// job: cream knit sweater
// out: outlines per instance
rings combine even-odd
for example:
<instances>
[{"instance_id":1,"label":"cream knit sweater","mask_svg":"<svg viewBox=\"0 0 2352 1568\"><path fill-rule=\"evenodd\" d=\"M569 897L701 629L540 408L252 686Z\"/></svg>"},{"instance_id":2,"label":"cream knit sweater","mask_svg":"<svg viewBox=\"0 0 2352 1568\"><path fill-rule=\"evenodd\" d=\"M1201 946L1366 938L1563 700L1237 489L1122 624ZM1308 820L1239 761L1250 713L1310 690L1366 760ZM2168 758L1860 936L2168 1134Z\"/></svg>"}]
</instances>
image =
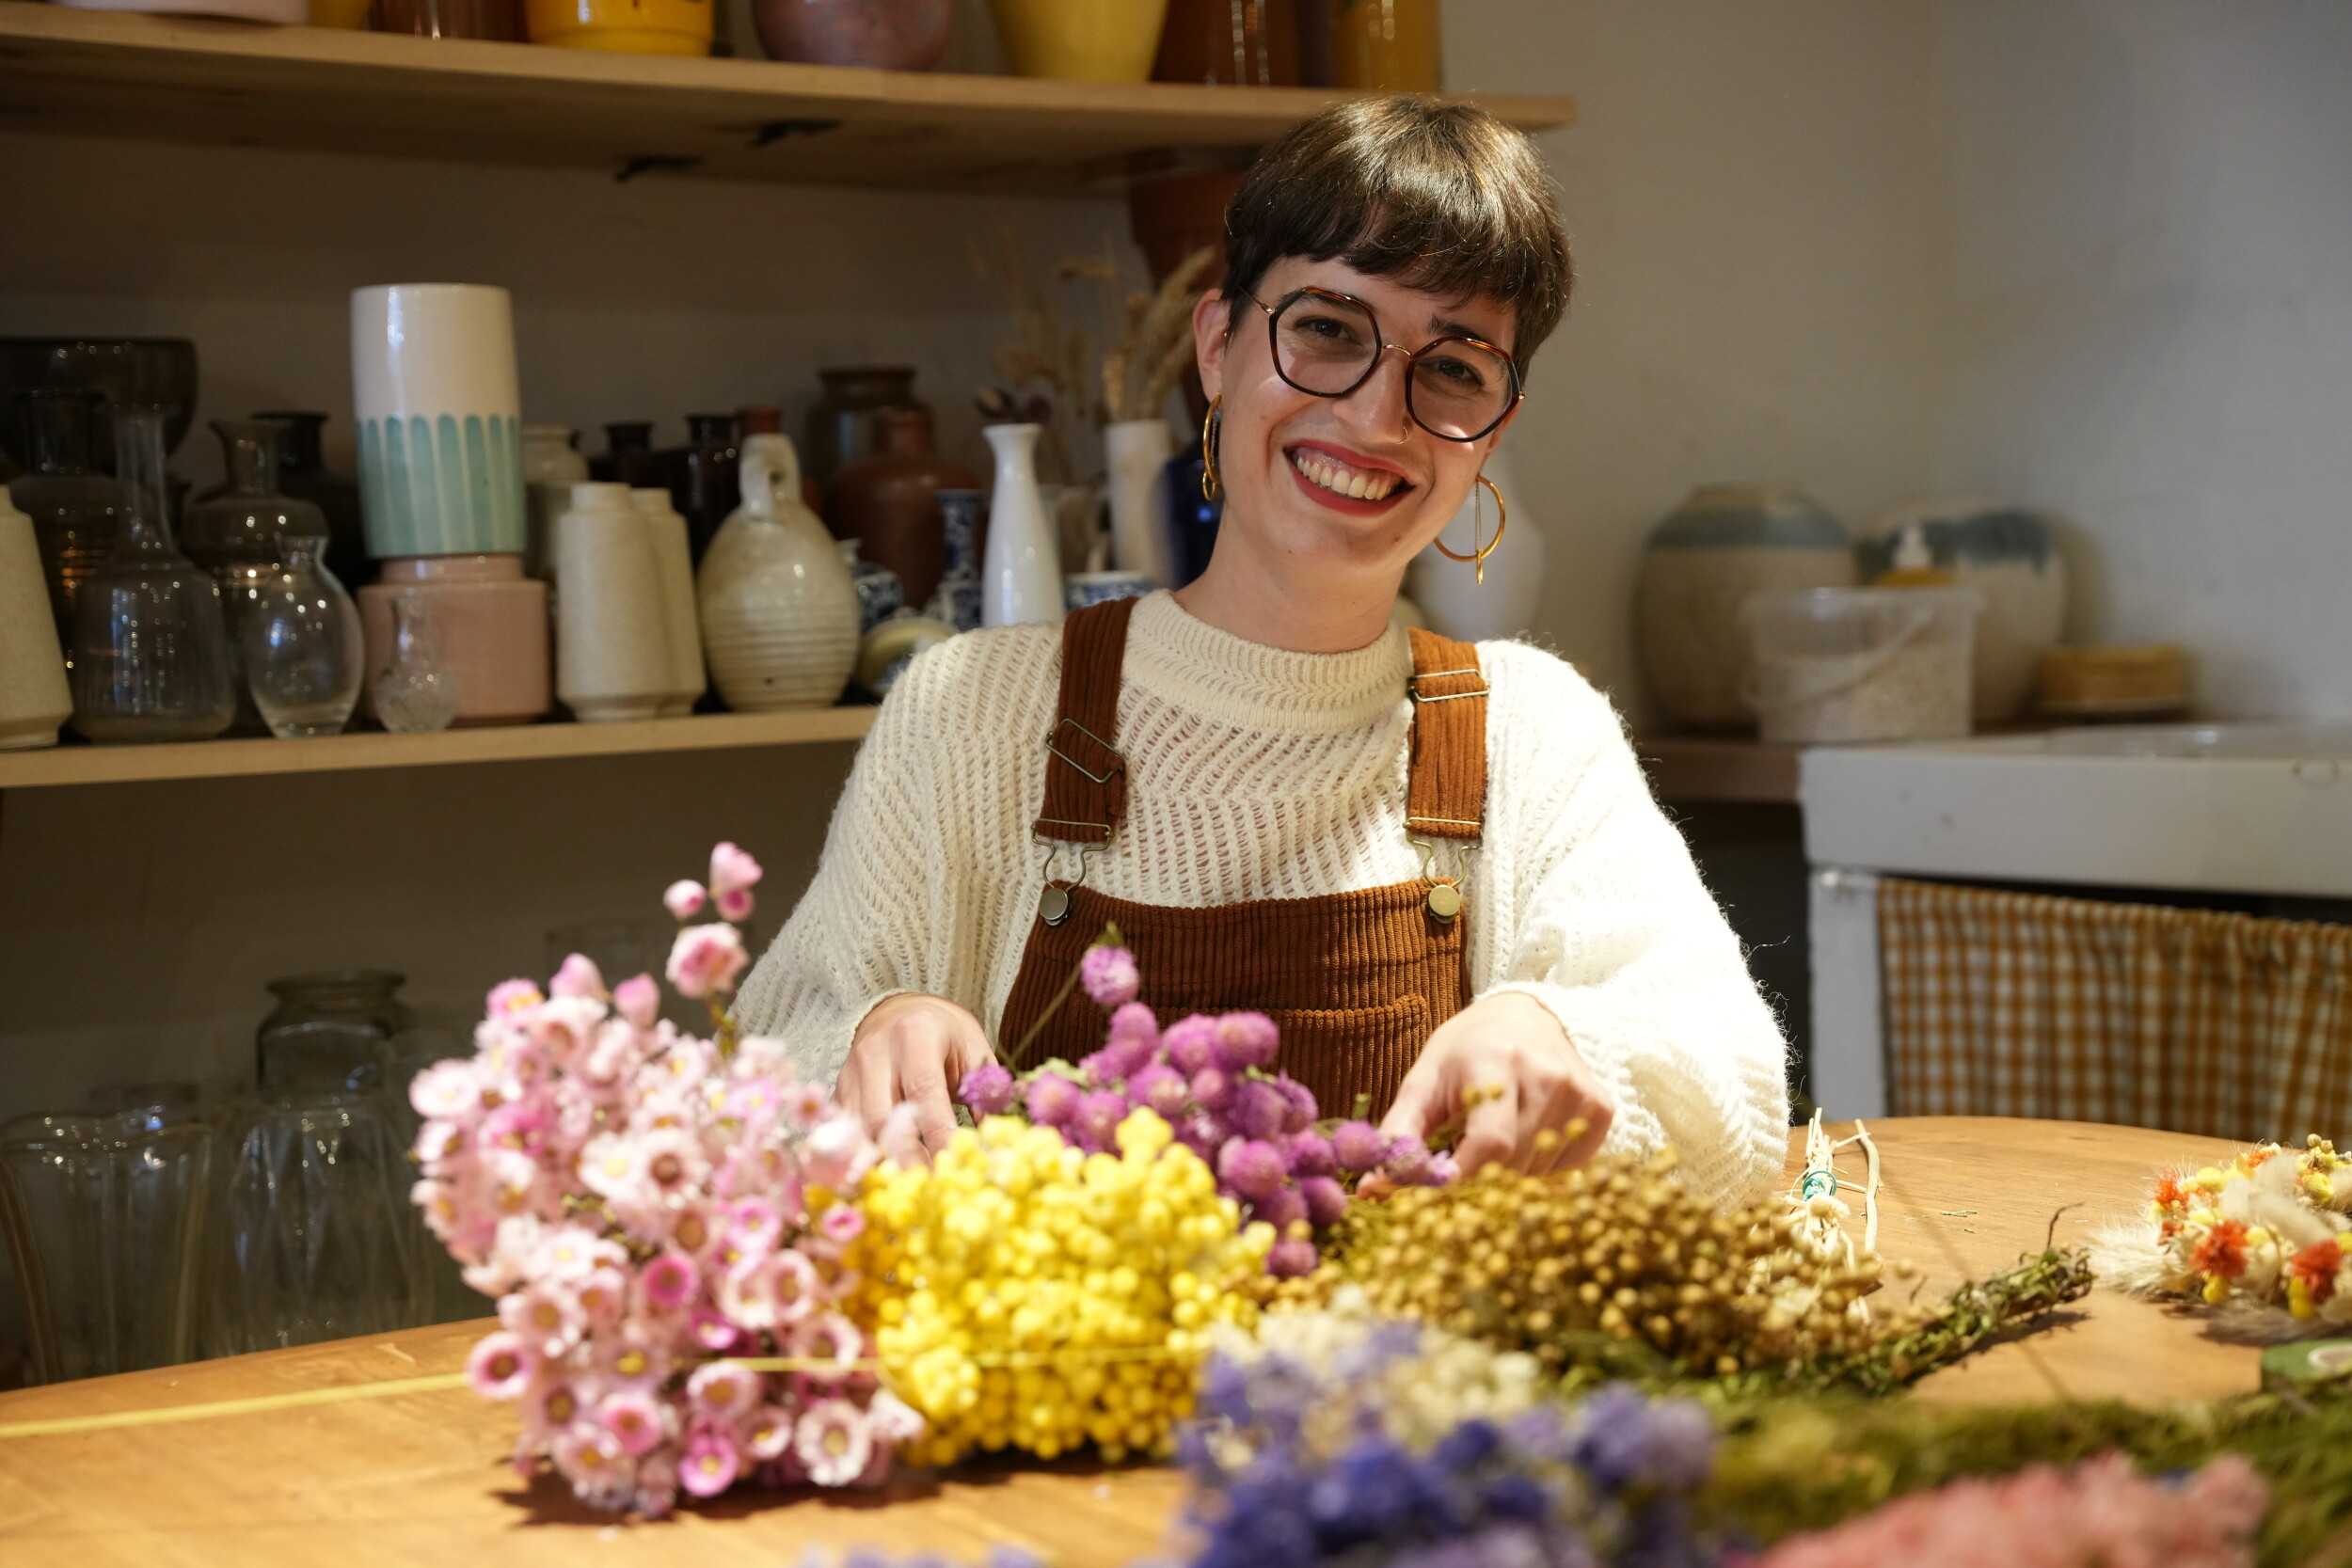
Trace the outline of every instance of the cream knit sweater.
<instances>
[{"instance_id":1,"label":"cream knit sweater","mask_svg":"<svg viewBox=\"0 0 2352 1568\"><path fill-rule=\"evenodd\" d=\"M1680 837L1654 803L1613 709L1566 664L1529 645L1500 641L1478 645L1489 683L1486 830L1467 885L1472 992L1522 991L1546 1006L1616 1100L1611 1148L1677 1147L1693 1186L1724 1201L1762 1195L1780 1173L1788 1136L1783 1040ZM1041 851L1032 842L1058 683L1059 628L1025 626L967 634L922 654L892 690L857 758L810 889L739 992L739 1014L748 1031L783 1037L810 1076L831 1083L866 1010L891 993L927 991L968 1006L993 1036L1020 965L1041 882ZM1128 761L1126 822L1089 872L1088 886L1126 900L1184 907L1325 895L1408 880L1421 873L1405 828L1410 647L1401 628L1353 653L1314 656L1262 646L1207 626L1160 592L1136 607L1125 658L1117 743Z\"/></svg>"}]
</instances>

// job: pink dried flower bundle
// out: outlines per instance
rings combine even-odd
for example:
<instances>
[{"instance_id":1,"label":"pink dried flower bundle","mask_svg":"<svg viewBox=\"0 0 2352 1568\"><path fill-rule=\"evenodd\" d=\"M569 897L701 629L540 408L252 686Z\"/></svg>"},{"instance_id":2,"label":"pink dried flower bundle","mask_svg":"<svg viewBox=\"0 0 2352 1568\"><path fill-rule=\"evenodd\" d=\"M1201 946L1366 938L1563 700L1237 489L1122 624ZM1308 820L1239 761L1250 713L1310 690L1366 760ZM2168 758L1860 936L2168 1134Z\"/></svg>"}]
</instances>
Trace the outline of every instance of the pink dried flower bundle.
<instances>
[{"instance_id":1,"label":"pink dried flower bundle","mask_svg":"<svg viewBox=\"0 0 2352 1568\"><path fill-rule=\"evenodd\" d=\"M1109 932L1083 955L1076 978L1089 996L1110 1013L1105 1044L1074 1066L1054 1061L1020 1077L993 1061L966 1073L957 1095L977 1117L1019 1113L1090 1153L1112 1149L1114 1129L1137 1105L1155 1110L1216 1174L1220 1193L1241 1204L1244 1219L1272 1224L1279 1236L1268 1257L1268 1271L1280 1278L1304 1275L1320 1261L1313 1238L1344 1215L1352 1180L1377 1172L1394 1185L1443 1185L1458 1174L1451 1154L1431 1152L1418 1138L1389 1139L1362 1119L1319 1124L1317 1101L1306 1087L1273 1069L1280 1042L1277 1025L1260 1011L1188 1016L1162 1031L1152 1008L1137 1000L1141 977L1134 955Z\"/></svg>"},{"instance_id":2,"label":"pink dried flower bundle","mask_svg":"<svg viewBox=\"0 0 2352 1568\"><path fill-rule=\"evenodd\" d=\"M527 1474L548 1463L593 1506L666 1514L680 1493L708 1497L739 1483L873 1484L922 1422L871 1376L869 1341L843 1312L859 1281L841 1260L863 1218L849 1200L880 1151L856 1117L796 1074L777 1041L737 1037L725 1006L749 958L734 922L749 916L761 867L732 844L714 850L709 885L675 883L664 901L682 923L710 906L723 919L681 927L667 971L681 994L709 1001L716 1038L698 1039L659 1018L660 988L644 974L608 990L593 962L573 955L545 990L516 979L493 990L471 1059L442 1061L418 1076L409 1094L422 1117L415 1200L475 1288L497 1298L501 1328L475 1346L468 1370L478 1393L519 1405L524 1424L515 1461ZM789 1357L793 1370L761 1371L745 1360Z\"/></svg>"}]
</instances>

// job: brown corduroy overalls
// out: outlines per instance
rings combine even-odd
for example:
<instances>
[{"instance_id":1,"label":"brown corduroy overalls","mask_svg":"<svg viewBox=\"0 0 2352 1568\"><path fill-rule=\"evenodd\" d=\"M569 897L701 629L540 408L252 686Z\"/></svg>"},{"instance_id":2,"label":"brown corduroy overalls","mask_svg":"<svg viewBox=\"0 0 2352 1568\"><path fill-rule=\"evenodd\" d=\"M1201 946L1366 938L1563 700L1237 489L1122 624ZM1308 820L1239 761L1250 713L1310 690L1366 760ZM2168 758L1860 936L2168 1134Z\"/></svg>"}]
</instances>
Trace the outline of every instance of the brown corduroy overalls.
<instances>
[{"instance_id":1,"label":"brown corduroy overalls","mask_svg":"<svg viewBox=\"0 0 2352 1568\"><path fill-rule=\"evenodd\" d=\"M1041 839L1080 847L1080 877L1048 881L1002 1022L1000 1039L1009 1054L1054 1005L1087 948L1114 922L1142 974L1141 997L1166 1024L1190 1012L1262 1009L1280 1027L1279 1068L1309 1087L1325 1115L1349 1115L1362 1094L1374 1118L1384 1113L1432 1031L1470 1000L1460 877L1433 878L1336 895L1198 908L1148 906L1108 896L1084 886L1084 855L1109 843L1124 814L1125 763L1115 746L1124 649L1134 599L1075 610L1065 620L1057 720L1047 742L1045 800L1034 832ZM1480 835L1485 801L1486 687L1473 645L1414 629L1408 694L1414 705L1407 799L1407 832L1428 851L1434 839L1453 840L1463 865ZM1014 1067L1057 1057L1073 1061L1102 1046L1105 1016L1081 990L1053 1011Z\"/></svg>"}]
</instances>

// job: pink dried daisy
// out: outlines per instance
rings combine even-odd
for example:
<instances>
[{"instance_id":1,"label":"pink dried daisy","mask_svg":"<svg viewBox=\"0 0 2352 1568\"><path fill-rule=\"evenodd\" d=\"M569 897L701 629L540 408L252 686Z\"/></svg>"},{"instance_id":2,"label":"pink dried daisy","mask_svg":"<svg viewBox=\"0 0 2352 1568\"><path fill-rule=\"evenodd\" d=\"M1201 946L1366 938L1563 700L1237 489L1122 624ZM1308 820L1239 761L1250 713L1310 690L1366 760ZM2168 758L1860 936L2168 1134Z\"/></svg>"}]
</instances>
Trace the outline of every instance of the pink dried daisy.
<instances>
[{"instance_id":1,"label":"pink dried daisy","mask_svg":"<svg viewBox=\"0 0 2352 1568\"><path fill-rule=\"evenodd\" d=\"M609 1394L597 1406L595 1420L616 1439L624 1452L633 1458L642 1455L660 1442L664 1435L662 1410L658 1401L645 1391L630 1389Z\"/></svg>"},{"instance_id":2,"label":"pink dried daisy","mask_svg":"<svg viewBox=\"0 0 2352 1568\"><path fill-rule=\"evenodd\" d=\"M794 1455L811 1481L821 1486L846 1486L855 1481L866 1470L873 1451L873 1436L866 1414L847 1399L831 1399L816 1402L801 1416L796 1431Z\"/></svg>"},{"instance_id":3,"label":"pink dried daisy","mask_svg":"<svg viewBox=\"0 0 2352 1568\"><path fill-rule=\"evenodd\" d=\"M822 1293L822 1284L811 1260L797 1250L788 1249L758 1256L732 1270L721 1280L717 1299L722 1311L735 1323L748 1329L770 1329L798 1322L811 1311Z\"/></svg>"},{"instance_id":4,"label":"pink dried daisy","mask_svg":"<svg viewBox=\"0 0 2352 1568\"><path fill-rule=\"evenodd\" d=\"M519 1399L528 1388L543 1359L524 1338L510 1331L499 1331L483 1338L469 1353L467 1370L469 1385L482 1398L502 1402Z\"/></svg>"},{"instance_id":5,"label":"pink dried daisy","mask_svg":"<svg viewBox=\"0 0 2352 1568\"><path fill-rule=\"evenodd\" d=\"M691 1257L683 1251L670 1250L658 1255L644 1267L638 1277L638 1289L646 1305L656 1312L665 1314L682 1311L695 1300L701 1290L700 1272Z\"/></svg>"},{"instance_id":6,"label":"pink dried daisy","mask_svg":"<svg viewBox=\"0 0 2352 1568\"><path fill-rule=\"evenodd\" d=\"M736 1361L717 1359L699 1368L689 1377L687 1388L688 1397L697 1413L715 1418L732 1420L740 1417L755 1406L760 1387L760 1376Z\"/></svg>"},{"instance_id":7,"label":"pink dried daisy","mask_svg":"<svg viewBox=\"0 0 2352 1568\"><path fill-rule=\"evenodd\" d=\"M734 1482L739 1471L741 1456L733 1434L716 1423L698 1423L689 1433L679 1469L679 1484L684 1491L698 1497L713 1497L726 1491Z\"/></svg>"}]
</instances>

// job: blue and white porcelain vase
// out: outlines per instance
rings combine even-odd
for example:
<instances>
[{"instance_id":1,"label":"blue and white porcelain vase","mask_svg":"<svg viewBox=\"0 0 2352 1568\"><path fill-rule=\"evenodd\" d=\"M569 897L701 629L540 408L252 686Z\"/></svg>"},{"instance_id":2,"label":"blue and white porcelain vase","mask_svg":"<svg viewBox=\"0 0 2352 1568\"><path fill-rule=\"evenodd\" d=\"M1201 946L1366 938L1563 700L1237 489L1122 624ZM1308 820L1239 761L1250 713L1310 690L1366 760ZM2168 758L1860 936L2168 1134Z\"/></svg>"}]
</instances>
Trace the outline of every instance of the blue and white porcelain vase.
<instances>
[{"instance_id":1,"label":"blue and white porcelain vase","mask_svg":"<svg viewBox=\"0 0 2352 1568\"><path fill-rule=\"evenodd\" d=\"M369 555L378 559L524 552L528 536L518 392L510 297L503 288L458 284L398 284L358 289L352 296L352 350L363 520Z\"/></svg>"},{"instance_id":2,"label":"blue and white porcelain vase","mask_svg":"<svg viewBox=\"0 0 2352 1568\"><path fill-rule=\"evenodd\" d=\"M941 509L947 563L925 613L960 632L977 629L981 624L981 592L978 546L986 498L979 490L944 489L935 493Z\"/></svg>"},{"instance_id":3,"label":"blue and white porcelain vase","mask_svg":"<svg viewBox=\"0 0 2352 1568\"><path fill-rule=\"evenodd\" d=\"M859 539L837 540L837 547L844 564L849 568L859 602L861 635L867 633L906 607L906 593L900 578L887 567L863 558Z\"/></svg>"}]
</instances>

